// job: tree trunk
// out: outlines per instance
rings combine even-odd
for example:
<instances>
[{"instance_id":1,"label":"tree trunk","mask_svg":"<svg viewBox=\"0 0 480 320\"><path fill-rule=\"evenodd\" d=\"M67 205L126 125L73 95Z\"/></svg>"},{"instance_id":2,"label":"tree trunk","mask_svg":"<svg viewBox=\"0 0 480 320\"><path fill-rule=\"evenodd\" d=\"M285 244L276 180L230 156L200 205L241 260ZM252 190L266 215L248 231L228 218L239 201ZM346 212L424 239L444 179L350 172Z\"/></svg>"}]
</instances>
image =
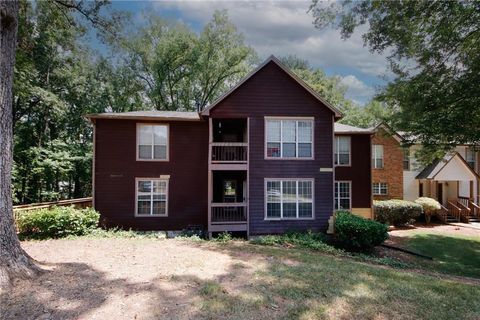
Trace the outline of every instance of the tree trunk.
<instances>
[{"instance_id":1,"label":"tree trunk","mask_svg":"<svg viewBox=\"0 0 480 320\"><path fill-rule=\"evenodd\" d=\"M12 202L12 191L11 186L12 164L13 160L12 155L13 126L12 101L13 71L15 60L16 38L18 25L18 1L0 0L0 151L0 271L0 292L7 288L13 279L19 277L27 277L32 276L38 273L40 269L21 247L16 232L13 215Z\"/></svg>"}]
</instances>

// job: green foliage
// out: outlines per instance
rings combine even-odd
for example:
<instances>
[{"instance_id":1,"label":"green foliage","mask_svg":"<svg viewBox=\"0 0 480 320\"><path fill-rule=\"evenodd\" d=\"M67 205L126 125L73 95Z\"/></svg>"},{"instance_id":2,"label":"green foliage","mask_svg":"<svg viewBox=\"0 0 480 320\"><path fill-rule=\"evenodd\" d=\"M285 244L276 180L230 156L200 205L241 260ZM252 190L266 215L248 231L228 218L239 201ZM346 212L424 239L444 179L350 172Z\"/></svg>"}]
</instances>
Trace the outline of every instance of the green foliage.
<instances>
[{"instance_id":1,"label":"green foliage","mask_svg":"<svg viewBox=\"0 0 480 320\"><path fill-rule=\"evenodd\" d=\"M198 106L201 110L247 73L256 61L256 56L252 48L245 44L243 36L229 20L226 11L216 11L211 20L199 34L183 23L172 23L164 20L155 15L146 15L147 25L133 33L128 28L128 33L118 46L123 55L125 63L144 85L146 93L152 107L158 110L195 110Z\"/></svg>"},{"instance_id":2,"label":"green foliage","mask_svg":"<svg viewBox=\"0 0 480 320\"><path fill-rule=\"evenodd\" d=\"M414 220L422 214L423 210L422 205L418 204L414 202L402 200L387 200L385 201L374 201L374 214L376 220L382 223L386 223L398 226L404 225Z\"/></svg>"},{"instance_id":3,"label":"green foliage","mask_svg":"<svg viewBox=\"0 0 480 320\"><path fill-rule=\"evenodd\" d=\"M335 218L335 239L340 246L351 249L363 251L370 250L374 247L383 243L388 237L388 227L384 224L354 215L347 211L337 211Z\"/></svg>"},{"instance_id":4,"label":"green foliage","mask_svg":"<svg viewBox=\"0 0 480 320\"><path fill-rule=\"evenodd\" d=\"M327 239L324 233L314 233L310 231L306 232L289 232L285 234L277 235L269 235L257 237L249 241L252 243L260 245L266 245L273 246L271 245L291 246L300 247L331 254L342 254L343 251L332 246L327 243Z\"/></svg>"},{"instance_id":5,"label":"green foliage","mask_svg":"<svg viewBox=\"0 0 480 320\"><path fill-rule=\"evenodd\" d=\"M421 197L417 199L414 202L422 206L423 210L423 212L427 214L427 213L430 214L436 211L441 209L441 207L440 203L436 200L432 198L426 197Z\"/></svg>"},{"instance_id":6,"label":"green foliage","mask_svg":"<svg viewBox=\"0 0 480 320\"><path fill-rule=\"evenodd\" d=\"M392 123L398 129L410 132L415 139L424 145L424 149L432 154L447 151L457 144L478 144L480 140L480 115L478 108L480 101L477 84L480 80L480 1L451 1L433 0L411 1L373 1L365 0L332 2L329 6L319 0L314 0L311 7L317 27L324 28L331 25L340 29L344 38L349 37L360 25L366 25L369 29L362 35L365 42L373 52L387 53L394 78L381 93L380 97L391 104L399 106L399 112L394 115Z\"/></svg>"},{"instance_id":7,"label":"green foliage","mask_svg":"<svg viewBox=\"0 0 480 320\"><path fill-rule=\"evenodd\" d=\"M100 215L93 208L80 209L76 209L72 206L70 207L56 207L49 209L41 209L24 212L20 214L17 223L20 236L24 238L40 239L65 237L70 236L77 236L86 235L97 227Z\"/></svg>"},{"instance_id":8,"label":"green foliage","mask_svg":"<svg viewBox=\"0 0 480 320\"><path fill-rule=\"evenodd\" d=\"M214 241L222 243L225 243L233 240L234 239L231 233L227 232L223 232L217 235L217 236L213 238L213 242Z\"/></svg>"}]
</instances>

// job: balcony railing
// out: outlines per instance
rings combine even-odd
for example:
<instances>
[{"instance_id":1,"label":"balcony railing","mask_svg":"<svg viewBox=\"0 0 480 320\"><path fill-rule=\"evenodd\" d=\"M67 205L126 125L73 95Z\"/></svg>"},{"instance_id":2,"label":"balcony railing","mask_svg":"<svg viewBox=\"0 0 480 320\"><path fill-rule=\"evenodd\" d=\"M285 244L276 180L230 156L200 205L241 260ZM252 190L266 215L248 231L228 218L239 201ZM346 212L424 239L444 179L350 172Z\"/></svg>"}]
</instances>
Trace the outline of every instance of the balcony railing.
<instances>
[{"instance_id":1,"label":"balcony railing","mask_svg":"<svg viewBox=\"0 0 480 320\"><path fill-rule=\"evenodd\" d=\"M248 143L238 142L211 142L211 163L247 163L248 147Z\"/></svg>"},{"instance_id":2,"label":"balcony railing","mask_svg":"<svg viewBox=\"0 0 480 320\"><path fill-rule=\"evenodd\" d=\"M211 224L232 223L240 223L238 222L246 223L247 219L247 203L211 203Z\"/></svg>"}]
</instances>

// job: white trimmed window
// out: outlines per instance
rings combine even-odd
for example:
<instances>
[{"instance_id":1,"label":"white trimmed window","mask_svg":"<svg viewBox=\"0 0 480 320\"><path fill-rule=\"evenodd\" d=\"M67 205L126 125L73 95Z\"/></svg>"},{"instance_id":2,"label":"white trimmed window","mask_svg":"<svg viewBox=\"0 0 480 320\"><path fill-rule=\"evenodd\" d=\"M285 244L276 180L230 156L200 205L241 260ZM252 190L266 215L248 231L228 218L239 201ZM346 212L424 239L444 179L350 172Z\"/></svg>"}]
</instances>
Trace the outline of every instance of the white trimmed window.
<instances>
[{"instance_id":1,"label":"white trimmed window","mask_svg":"<svg viewBox=\"0 0 480 320\"><path fill-rule=\"evenodd\" d=\"M467 147L466 150L466 157L465 159L469 166L473 169L477 168L476 167L476 154L475 149L471 147Z\"/></svg>"},{"instance_id":2,"label":"white trimmed window","mask_svg":"<svg viewBox=\"0 0 480 320\"><path fill-rule=\"evenodd\" d=\"M137 160L168 160L168 125L137 124Z\"/></svg>"},{"instance_id":3,"label":"white trimmed window","mask_svg":"<svg viewBox=\"0 0 480 320\"><path fill-rule=\"evenodd\" d=\"M350 166L351 152L351 138L348 136L339 136L335 137L334 153L335 155L334 159L335 161L335 165L340 166Z\"/></svg>"},{"instance_id":4,"label":"white trimmed window","mask_svg":"<svg viewBox=\"0 0 480 320\"><path fill-rule=\"evenodd\" d=\"M313 218L313 180L299 180L289 179L285 180L279 179L266 179L265 182L266 196L265 200L266 204L266 219L309 219Z\"/></svg>"},{"instance_id":5,"label":"white trimmed window","mask_svg":"<svg viewBox=\"0 0 480 320\"><path fill-rule=\"evenodd\" d=\"M410 169L410 149L408 148L404 148L403 151L403 168L405 171L409 171Z\"/></svg>"},{"instance_id":6,"label":"white trimmed window","mask_svg":"<svg viewBox=\"0 0 480 320\"><path fill-rule=\"evenodd\" d=\"M373 195L388 195L388 184L386 183L373 183Z\"/></svg>"},{"instance_id":7,"label":"white trimmed window","mask_svg":"<svg viewBox=\"0 0 480 320\"><path fill-rule=\"evenodd\" d=\"M136 210L135 215L139 217L158 216L168 216L168 179L146 179L136 179Z\"/></svg>"},{"instance_id":8,"label":"white trimmed window","mask_svg":"<svg viewBox=\"0 0 480 320\"><path fill-rule=\"evenodd\" d=\"M351 182L349 181L338 181L336 182L335 183L335 210L350 210L351 208Z\"/></svg>"},{"instance_id":9,"label":"white trimmed window","mask_svg":"<svg viewBox=\"0 0 480 320\"><path fill-rule=\"evenodd\" d=\"M300 120L290 119L266 119L265 123L266 129L266 158L285 158L289 159L294 158L313 158L313 120L305 119Z\"/></svg>"},{"instance_id":10,"label":"white trimmed window","mask_svg":"<svg viewBox=\"0 0 480 320\"><path fill-rule=\"evenodd\" d=\"M372 145L372 167L375 169L383 169L384 165L384 150L383 145Z\"/></svg>"}]
</instances>

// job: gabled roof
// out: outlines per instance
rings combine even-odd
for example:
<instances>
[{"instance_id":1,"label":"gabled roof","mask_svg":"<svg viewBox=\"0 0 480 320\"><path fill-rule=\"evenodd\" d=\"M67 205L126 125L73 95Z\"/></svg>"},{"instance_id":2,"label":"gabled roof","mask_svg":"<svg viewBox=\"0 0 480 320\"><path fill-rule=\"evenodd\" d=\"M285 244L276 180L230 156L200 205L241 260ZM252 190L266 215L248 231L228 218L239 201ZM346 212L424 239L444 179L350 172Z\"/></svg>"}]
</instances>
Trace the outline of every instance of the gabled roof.
<instances>
[{"instance_id":1,"label":"gabled roof","mask_svg":"<svg viewBox=\"0 0 480 320\"><path fill-rule=\"evenodd\" d=\"M348 125L340 123L334 123L334 132L340 134L372 134L375 132L370 128L361 128Z\"/></svg>"},{"instance_id":2,"label":"gabled roof","mask_svg":"<svg viewBox=\"0 0 480 320\"><path fill-rule=\"evenodd\" d=\"M382 129L392 136L392 137L400 143L405 142L406 140L403 134L402 135L399 131L395 131L394 129L384 122L381 123L374 127L372 129L376 132L380 129Z\"/></svg>"},{"instance_id":3,"label":"gabled roof","mask_svg":"<svg viewBox=\"0 0 480 320\"><path fill-rule=\"evenodd\" d=\"M165 111L150 110L148 111L139 111L125 112L113 113L115 112L108 113L90 114L85 116L91 120L94 119L127 119L150 120L158 120L181 121L200 121L201 118L198 112Z\"/></svg>"},{"instance_id":4,"label":"gabled roof","mask_svg":"<svg viewBox=\"0 0 480 320\"><path fill-rule=\"evenodd\" d=\"M440 181L459 180L465 181L474 180L480 178L480 176L472 169L461 155L457 152L453 152L448 154L441 159L438 159L433 162L423 170L416 176L416 179L424 179Z\"/></svg>"},{"instance_id":5,"label":"gabled roof","mask_svg":"<svg viewBox=\"0 0 480 320\"><path fill-rule=\"evenodd\" d=\"M268 63L273 62L306 90L314 97L328 108L335 114L335 118L339 120L342 116L342 113L336 108L329 103L323 98L313 89L305 82L296 75L279 61L275 56L272 55L267 59L254 70L251 72L238 83L224 94L217 99L200 113L203 115L208 116L210 111L231 94L235 91L243 84L253 76L259 71L265 67Z\"/></svg>"}]
</instances>

